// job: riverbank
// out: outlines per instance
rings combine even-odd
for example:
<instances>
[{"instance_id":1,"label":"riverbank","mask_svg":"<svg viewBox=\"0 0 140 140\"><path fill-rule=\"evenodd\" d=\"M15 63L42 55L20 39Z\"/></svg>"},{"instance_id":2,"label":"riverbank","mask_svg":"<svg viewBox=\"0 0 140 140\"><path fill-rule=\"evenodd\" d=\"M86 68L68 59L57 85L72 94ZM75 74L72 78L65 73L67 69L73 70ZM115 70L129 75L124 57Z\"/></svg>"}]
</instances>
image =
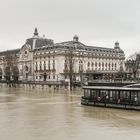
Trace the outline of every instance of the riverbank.
<instances>
[{"instance_id":1,"label":"riverbank","mask_svg":"<svg viewBox=\"0 0 140 140\"><path fill-rule=\"evenodd\" d=\"M17 88L21 88L34 89L49 90L47 89L54 90L70 90L69 86L64 84L65 85L59 84L49 84L42 82L29 82L15 83L9 83L1 82L0 85L2 87L6 87L10 88L12 87ZM81 87L75 87L77 86L73 87L74 92L75 91L79 91L82 90Z\"/></svg>"}]
</instances>

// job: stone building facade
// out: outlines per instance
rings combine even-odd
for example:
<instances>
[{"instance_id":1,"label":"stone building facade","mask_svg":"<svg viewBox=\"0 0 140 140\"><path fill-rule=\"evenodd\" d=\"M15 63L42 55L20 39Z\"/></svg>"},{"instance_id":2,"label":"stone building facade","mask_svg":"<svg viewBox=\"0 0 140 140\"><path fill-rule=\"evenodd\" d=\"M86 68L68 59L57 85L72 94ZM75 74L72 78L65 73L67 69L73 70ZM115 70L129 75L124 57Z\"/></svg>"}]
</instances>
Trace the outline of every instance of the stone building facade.
<instances>
[{"instance_id":1,"label":"stone building facade","mask_svg":"<svg viewBox=\"0 0 140 140\"><path fill-rule=\"evenodd\" d=\"M53 39L48 39L44 37L40 37L36 27L33 37L27 39L25 44L20 48L15 50L11 50L3 52L0 52L0 78L5 80L5 70L8 65L5 59L7 52L9 55L13 54L16 58L17 62L12 65L16 65L18 67L19 75L18 79L22 81L65 81L69 80L70 73L74 81L79 81L87 79L89 80L100 79L104 79L108 80L113 79L114 75L120 70L120 68L124 66L125 55L123 51L120 47L118 42L115 43L113 48L108 48L93 46L89 46L84 44L79 41L79 38L76 34L73 38L73 40L59 43L54 43Z\"/></svg>"}]
</instances>

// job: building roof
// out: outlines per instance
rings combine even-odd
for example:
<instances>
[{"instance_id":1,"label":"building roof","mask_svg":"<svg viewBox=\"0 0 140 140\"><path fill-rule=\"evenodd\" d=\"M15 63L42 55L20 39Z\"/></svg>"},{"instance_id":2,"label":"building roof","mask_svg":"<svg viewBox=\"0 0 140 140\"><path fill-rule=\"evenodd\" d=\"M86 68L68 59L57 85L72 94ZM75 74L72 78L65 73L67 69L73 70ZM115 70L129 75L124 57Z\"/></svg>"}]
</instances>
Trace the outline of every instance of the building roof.
<instances>
[{"instance_id":1,"label":"building roof","mask_svg":"<svg viewBox=\"0 0 140 140\"><path fill-rule=\"evenodd\" d=\"M0 52L0 56L7 55L8 54L13 55L11 54L16 54L20 52L20 49L11 49L13 50L9 50Z\"/></svg>"},{"instance_id":2,"label":"building roof","mask_svg":"<svg viewBox=\"0 0 140 140\"><path fill-rule=\"evenodd\" d=\"M60 46L65 47L72 47L76 49L85 49L86 46L82 43L78 41L79 42L71 41L65 41L67 42L56 43L55 46L58 46L62 47Z\"/></svg>"},{"instance_id":3,"label":"building roof","mask_svg":"<svg viewBox=\"0 0 140 140\"><path fill-rule=\"evenodd\" d=\"M35 28L34 35L32 38L27 39L26 44L28 44L32 47L30 48L34 50L51 49L59 48L64 49L68 49L72 48L76 50L85 51L90 51L88 52L93 51L97 52L114 53L122 53L122 54L124 53L123 50L121 50L119 46L119 41L115 42L114 47L115 48L110 48L94 46L89 46L84 44L79 41L79 38L76 34L73 38L73 40L69 41L68 41L57 43L54 44L53 40L52 39L48 39L44 37L40 37L38 34L38 32L37 28Z\"/></svg>"},{"instance_id":4,"label":"building roof","mask_svg":"<svg viewBox=\"0 0 140 140\"><path fill-rule=\"evenodd\" d=\"M37 29L36 27L34 33L33 37L27 39L25 44L29 44L31 47L31 49L40 48L49 44L49 45L53 45L54 44L52 39L48 39L44 37L46 36L43 37L39 36L39 34Z\"/></svg>"},{"instance_id":5,"label":"building roof","mask_svg":"<svg viewBox=\"0 0 140 140\"><path fill-rule=\"evenodd\" d=\"M116 48L118 49L114 48L101 47L95 46L91 46L85 45L82 43L78 41L79 42L72 41L68 41L66 42L56 43L55 46L60 47L72 47L76 49L90 51L106 52L123 53L124 53L120 48Z\"/></svg>"}]
</instances>

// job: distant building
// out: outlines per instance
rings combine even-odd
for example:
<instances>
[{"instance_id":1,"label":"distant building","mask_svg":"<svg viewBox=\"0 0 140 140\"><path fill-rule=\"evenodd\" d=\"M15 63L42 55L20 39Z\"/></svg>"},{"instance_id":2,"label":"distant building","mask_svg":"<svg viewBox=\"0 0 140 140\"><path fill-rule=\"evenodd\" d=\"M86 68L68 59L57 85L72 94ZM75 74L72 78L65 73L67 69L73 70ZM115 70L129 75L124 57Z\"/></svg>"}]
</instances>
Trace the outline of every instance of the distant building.
<instances>
[{"instance_id":1,"label":"distant building","mask_svg":"<svg viewBox=\"0 0 140 140\"><path fill-rule=\"evenodd\" d=\"M136 53L132 55L126 59L125 64L125 70L127 75L127 79L131 79L135 80L138 79L136 80L140 79L140 54L138 53Z\"/></svg>"},{"instance_id":2,"label":"distant building","mask_svg":"<svg viewBox=\"0 0 140 140\"><path fill-rule=\"evenodd\" d=\"M8 65L5 59L6 55L13 53L16 57L17 61L13 64L18 66L19 76L19 80L34 81L65 81L69 80L69 75L72 71L73 76L72 77L74 81L80 81L86 79L90 80L99 79L104 79L109 80L113 79L114 75L124 66L125 55L123 51L120 47L118 42L116 42L113 48L108 48L93 46L89 46L84 44L79 41L79 38L76 34L73 38L73 40L59 43L54 43L53 39L48 39L44 37L40 37L38 33L37 28L35 28L34 34L32 38L27 39L25 44L19 49L13 50L9 50L4 52L0 52L0 78L5 80L5 70Z\"/></svg>"}]
</instances>

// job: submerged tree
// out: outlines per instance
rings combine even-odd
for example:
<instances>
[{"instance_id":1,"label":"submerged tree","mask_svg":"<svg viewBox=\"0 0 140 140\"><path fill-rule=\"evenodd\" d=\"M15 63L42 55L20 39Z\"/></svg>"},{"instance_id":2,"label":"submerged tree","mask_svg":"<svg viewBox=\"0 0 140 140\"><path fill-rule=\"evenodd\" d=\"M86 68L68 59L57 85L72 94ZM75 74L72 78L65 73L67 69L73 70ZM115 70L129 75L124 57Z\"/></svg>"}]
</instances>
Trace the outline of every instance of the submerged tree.
<instances>
[{"instance_id":1,"label":"submerged tree","mask_svg":"<svg viewBox=\"0 0 140 140\"><path fill-rule=\"evenodd\" d=\"M14 74L12 76L14 81L17 82L19 77L19 71L17 66L13 66L12 73Z\"/></svg>"},{"instance_id":2,"label":"submerged tree","mask_svg":"<svg viewBox=\"0 0 140 140\"><path fill-rule=\"evenodd\" d=\"M83 85L83 63L81 59L79 62L79 70L80 80L80 84L82 88Z\"/></svg>"},{"instance_id":3,"label":"submerged tree","mask_svg":"<svg viewBox=\"0 0 140 140\"><path fill-rule=\"evenodd\" d=\"M123 67L123 63L121 61L119 70L114 76L115 81L116 80L123 81L125 76L125 73Z\"/></svg>"},{"instance_id":4,"label":"submerged tree","mask_svg":"<svg viewBox=\"0 0 140 140\"><path fill-rule=\"evenodd\" d=\"M8 81L12 80L11 79L11 73L10 66L6 66L4 72L5 70L5 79Z\"/></svg>"},{"instance_id":5,"label":"submerged tree","mask_svg":"<svg viewBox=\"0 0 140 140\"><path fill-rule=\"evenodd\" d=\"M78 75L79 74L81 82L81 86L82 86L83 72L83 64L82 60L83 56L83 52L81 55L80 52L80 51L84 49L84 45L79 42L79 38L76 34L73 38L73 41L67 42L65 43L67 44L64 44L66 49L65 52L65 59L64 72L65 78L68 78L69 80L70 91L71 89L72 91L73 86L76 86L76 70ZM78 72L76 68L78 68L78 67L75 65L77 64L79 65L79 70ZM80 64L76 63L79 59L79 63ZM79 50L79 54L78 55L77 50Z\"/></svg>"},{"instance_id":6,"label":"submerged tree","mask_svg":"<svg viewBox=\"0 0 140 140\"><path fill-rule=\"evenodd\" d=\"M74 68L74 51L72 47L70 47L65 53L65 68L64 73L66 78L68 75L69 81L70 86L69 84L70 87L70 90L72 90L74 77L75 77Z\"/></svg>"},{"instance_id":7,"label":"submerged tree","mask_svg":"<svg viewBox=\"0 0 140 140\"><path fill-rule=\"evenodd\" d=\"M14 54L9 51L7 51L5 57L4 56L5 63L5 67L4 71L5 75L5 79L10 82L12 80L15 82L19 81L18 80L19 75L19 71L17 65L17 57L15 53Z\"/></svg>"}]
</instances>

